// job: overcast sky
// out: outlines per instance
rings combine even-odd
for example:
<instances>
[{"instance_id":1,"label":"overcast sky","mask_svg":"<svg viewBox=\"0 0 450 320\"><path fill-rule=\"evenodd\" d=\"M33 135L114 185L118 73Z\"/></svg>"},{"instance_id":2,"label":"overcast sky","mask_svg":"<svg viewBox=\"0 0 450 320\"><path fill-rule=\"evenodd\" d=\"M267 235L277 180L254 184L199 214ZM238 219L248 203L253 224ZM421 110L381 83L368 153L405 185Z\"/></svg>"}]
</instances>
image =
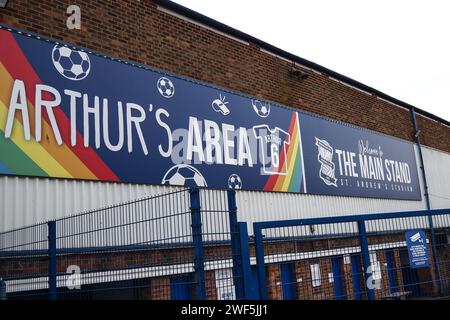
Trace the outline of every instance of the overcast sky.
<instances>
[{"instance_id":1,"label":"overcast sky","mask_svg":"<svg viewBox=\"0 0 450 320\"><path fill-rule=\"evenodd\" d=\"M313 0L309 1L293 0L174 0L178 3L287 51L326 67L370 86L396 98L428 111L450 121L450 1L380 0L375 1L347 0Z\"/></svg>"}]
</instances>

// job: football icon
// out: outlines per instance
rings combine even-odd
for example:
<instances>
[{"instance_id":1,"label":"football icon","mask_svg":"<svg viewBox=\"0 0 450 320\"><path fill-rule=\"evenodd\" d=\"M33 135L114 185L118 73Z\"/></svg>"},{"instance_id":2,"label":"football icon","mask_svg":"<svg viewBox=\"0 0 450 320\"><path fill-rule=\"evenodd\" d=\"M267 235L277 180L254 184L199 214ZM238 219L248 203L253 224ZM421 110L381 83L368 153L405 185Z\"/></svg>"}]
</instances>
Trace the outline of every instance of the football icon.
<instances>
[{"instance_id":1,"label":"football icon","mask_svg":"<svg viewBox=\"0 0 450 320\"><path fill-rule=\"evenodd\" d=\"M266 118L270 113L270 104L268 103L264 103L258 100L252 100L252 106L255 112L261 117Z\"/></svg>"},{"instance_id":2,"label":"football icon","mask_svg":"<svg viewBox=\"0 0 450 320\"><path fill-rule=\"evenodd\" d=\"M242 187L242 181L239 175L235 174L231 174L228 179L228 185L230 189L241 189Z\"/></svg>"},{"instance_id":3,"label":"football icon","mask_svg":"<svg viewBox=\"0 0 450 320\"><path fill-rule=\"evenodd\" d=\"M166 98L172 98L175 92L175 88L173 84L169 79L165 77L162 77L158 79L157 84L157 88L159 92L162 96Z\"/></svg>"},{"instance_id":4,"label":"football icon","mask_svg":"<svg viewBox=\"0 0 450 320\"><path fill-rule=\"evenodd\" d=\"M162 184L176 185L194 187L207 187L207 183L202 175L197 169L192 166L185 164L179 164L172 167L167 171L162 180Z\"/></svg>"},{"instance_id":5,"label":"football icon","mask_svg":"<svg viewBox=\"0 0 450 320\"><path fill-rule=\"evenodd\" d=\"M52 51L52 58L53 64L57 71L63 76L68 79L77 81L83 79L87 77L90 71L91 65L89 57L87 53L80 51L71 49L68 47L59 44L54 47Z\"/></svg>"}]
</instances>

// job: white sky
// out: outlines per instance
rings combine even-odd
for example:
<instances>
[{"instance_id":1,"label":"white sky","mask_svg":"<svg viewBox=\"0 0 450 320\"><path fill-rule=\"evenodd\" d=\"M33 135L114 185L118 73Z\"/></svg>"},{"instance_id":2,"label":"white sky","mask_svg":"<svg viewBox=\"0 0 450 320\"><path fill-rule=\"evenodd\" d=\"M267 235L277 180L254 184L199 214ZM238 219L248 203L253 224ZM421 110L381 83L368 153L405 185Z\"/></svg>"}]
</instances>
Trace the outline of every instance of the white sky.
<instances>
[{"instance_id":1,"label":"white sky","mask_svg":"<svg viewBox=\"0 0 450 320\"><path fill-rule=\"evenodd\" d=\"M297 0L174 0L180 4L301 57L309 60L361 82L396 98L428 111L450 121L449 87L450 83L450 1L442 0L417 1L413 0L365 0L313 0L309 1Z\"/></svg>"}]
</instances>

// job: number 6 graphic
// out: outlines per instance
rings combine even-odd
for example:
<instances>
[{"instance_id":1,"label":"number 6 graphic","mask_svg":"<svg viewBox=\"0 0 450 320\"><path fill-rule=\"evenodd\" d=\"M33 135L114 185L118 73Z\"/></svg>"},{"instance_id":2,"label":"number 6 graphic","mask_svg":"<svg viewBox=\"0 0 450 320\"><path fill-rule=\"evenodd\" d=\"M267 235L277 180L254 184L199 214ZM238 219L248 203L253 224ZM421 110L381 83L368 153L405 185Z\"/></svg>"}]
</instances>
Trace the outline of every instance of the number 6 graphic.
<instances>
[{"instance_id":1,"label":"number 6 graphic","mask_svg":"<svg viewBox=\"0 0 450 320\"><path fill-rule=\"evenodd\" d=\"M278 168L279 166L279 149L277 145L273 143L271 145L271 156L272 164L274 168Z\"/></svg>"}]
</instances>

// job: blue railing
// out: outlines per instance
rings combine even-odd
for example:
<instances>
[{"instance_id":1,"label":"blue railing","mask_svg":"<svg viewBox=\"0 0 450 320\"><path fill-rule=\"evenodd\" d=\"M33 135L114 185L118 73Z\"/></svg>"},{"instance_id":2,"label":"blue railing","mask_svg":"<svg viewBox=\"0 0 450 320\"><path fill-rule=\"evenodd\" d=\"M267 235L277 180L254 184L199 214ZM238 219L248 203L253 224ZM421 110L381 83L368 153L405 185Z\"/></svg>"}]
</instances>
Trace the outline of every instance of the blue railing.
<instances>
[{"instance_id":1,"label":"blue railing","mask_svg":"<svg viewBox=\"0 0 450 320\"><path fill-rule=\"evenodd\" d=\"M140 199L6 232L0 234L0 299L266 299L381 299L440 298L449 296L449 263L450 209L391 213L367 214L322 218L254 222L253 235L249 236L247 222L239 222L235 191L183 188L172 192ZM411 267L405 235L407 230L423 230L427 236L429 256L429 267L417 269Z\"/></svg>"},{"instance_id":2,"label":"blue railing","mask_svg":"<svg viewBox=\"0 0 450 320\"><path fill-rule=\"evenodd\" d=\"M438 244L431 236L431 230L439 230L450 237L450 209L355 215L348 216L259 222L253 224L259 291L260 299L277 299L293 295L300 299L336 299L347 298L360 299L364 297L368 299L411 298L436 298L449 295L449 262L447 253L449 249L448 240ZM412 269L409 264L404 233L408 230L426 230L428 239L431 259L430 268ZM276 270L281 281L272 280L277 278L273 271L268 276L268 266L282 265L284 256L284 263L291 264L295 270L295 275L285 275L287 268ZM311 271L308 279L299 279L301 264L307 260L310 268L324 268L332 272ZM395 261L385 258L386 250L393 246L400 258ZM321 249L309 250L310 259L301 258L306 247L315 245ZM268 256L278 256L276 263L268 261ZM429 221L439 221L438 226L429 225ZM334 285L323 285L323 278ZM292 248L297 242L301 248ZM287 293L287 286L293 293ZM341 260L345 255L346 263ZM380 261L387 261L381 266ZM346 264L351 265L353 271ZM382 277L385 272L388 276Z\"/></svg>"},{"instance_id":3,"label":"blue railing","mask_svg":"<svg viewBox=\"0 0 450 320\"><path fill-rule=\"evenodd\" d=\"M228 203L235 203L235 191L181 189L176 191L99 209L0 234L0 278L7 284L7 299L41 298L46 299L92 299L115 298L168 299L216 299L219 292L232 292L230 298L244 298L236 291L234 283L239 283L241 275L233 266L239 258L234 255L236 251L233 231L237 225L236 209L228 210ZM222 268L228 270L217 285L211 281L214 271Z\"/></svg>"}]
</instances>

